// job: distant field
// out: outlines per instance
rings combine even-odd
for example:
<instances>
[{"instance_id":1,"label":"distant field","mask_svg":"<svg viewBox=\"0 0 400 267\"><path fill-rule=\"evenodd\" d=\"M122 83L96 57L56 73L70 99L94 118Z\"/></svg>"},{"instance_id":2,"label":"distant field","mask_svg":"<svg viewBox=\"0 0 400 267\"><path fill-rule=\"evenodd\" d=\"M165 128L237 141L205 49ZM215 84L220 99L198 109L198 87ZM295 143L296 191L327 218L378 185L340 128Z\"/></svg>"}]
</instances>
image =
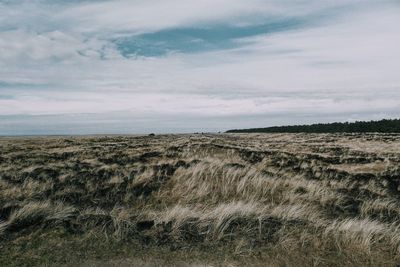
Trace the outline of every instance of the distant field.
<instances>
[{"instance_id":1,"label":"distant field","mask_svg":"<svg viewBox=\"0 0 400 267\"><path fill-rule=\"evenodd\" d=\"M231 134L199 135L129 136L93 137L0 138L0 266L79 265L90 266L313 266L397 266L400 262L400 134Z\"/></svg>"}]
</instances>

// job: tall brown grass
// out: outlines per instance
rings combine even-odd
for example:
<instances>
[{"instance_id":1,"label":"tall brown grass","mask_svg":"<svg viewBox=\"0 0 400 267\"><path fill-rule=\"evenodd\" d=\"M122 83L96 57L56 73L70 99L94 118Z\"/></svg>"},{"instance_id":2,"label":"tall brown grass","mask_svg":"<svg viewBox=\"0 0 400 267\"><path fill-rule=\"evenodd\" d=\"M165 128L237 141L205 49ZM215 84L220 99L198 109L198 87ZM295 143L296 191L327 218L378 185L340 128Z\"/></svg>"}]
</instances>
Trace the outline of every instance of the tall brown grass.
<instances>
[{"instance_id":1,"label":"tall brown grass","mask_svg":"<svg viewBox=\"0 0 400 267\"><path fill-rule=\"evenodd\" d=\"M224 246L227 254L253 258L252 264L262 264L266 259L271 266L374 266L379 265L392 266L400 261L400 206L397 181L400 158L396 152L379 149L379 144L391 142L394 147L399 147L400 138L371 135L369 141L363 137L340 135L295 134L291 135L267 134L263 135L187 135L147 137L73 138L71 142L61 138L42 140L21 139L16 141L17 150L11 149L7 138L0 142L3 153L0 163L0 236L4 242L12 242L12 238L27 231L51 231L56 225L66 227L76 235L94 231L109 238L120 240L146 240L146 245L165 246L176 244L186 247Z\"/></svg>"}]
</instances>

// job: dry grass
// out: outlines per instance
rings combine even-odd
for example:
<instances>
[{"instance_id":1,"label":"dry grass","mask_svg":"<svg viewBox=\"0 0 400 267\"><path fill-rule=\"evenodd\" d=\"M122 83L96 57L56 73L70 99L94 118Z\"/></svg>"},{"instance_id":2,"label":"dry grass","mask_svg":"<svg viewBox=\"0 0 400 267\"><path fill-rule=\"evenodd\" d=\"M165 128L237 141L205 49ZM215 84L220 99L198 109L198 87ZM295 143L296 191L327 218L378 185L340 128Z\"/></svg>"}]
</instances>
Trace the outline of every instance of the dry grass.
<instances>
[{"instance_id":1,"label":"dry grass","mask_svg":"<svg viewBox=\"0 0 400 267\"><path fill-rule=\"evenodd\" d=\"M263 134L239 135L184 135L145 137L109 137L14 139L0 138L0 246L13 246L14 241L34 233L50 232L61 227L72 237L81 237L83 243L88 241L90 235L103 236L110 240L121 240L125 244L134 240L148 247L168 247L178 251L216 249L225 255L226 263L244 263L261 266L266 262L272 266L377 266L393 266L400 261L399 151L381 149L387 147L400 147L400 135L368 135ZM29 255L39 254L40 249L29 251ZM207 256L198 260L207 262Z\"/></svg>"}]
</instances>

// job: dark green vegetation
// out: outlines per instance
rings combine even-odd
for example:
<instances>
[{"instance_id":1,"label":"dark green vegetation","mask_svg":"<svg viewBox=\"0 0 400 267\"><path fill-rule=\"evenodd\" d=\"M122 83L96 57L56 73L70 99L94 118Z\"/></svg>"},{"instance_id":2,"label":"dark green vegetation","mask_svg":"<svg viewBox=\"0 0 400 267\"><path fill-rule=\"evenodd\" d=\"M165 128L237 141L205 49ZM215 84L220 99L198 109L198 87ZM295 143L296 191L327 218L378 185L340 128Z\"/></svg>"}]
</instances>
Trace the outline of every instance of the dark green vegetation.
<instances>
[{"instance_id":1,"label":"dark green vegetation","mask_svg":"<svg viewBox=\"0 0 400 267\"><path fill-rule=\"evenodd\" d=\"M283 126L279 126L263 128L240 129L230 130L226 132L231 133L400 133L400 119L396 119L390 120L384 119L386 120L374 121L358 121L351 123L347 122L343 123L323 123L308 125Z\"/></svg>"},{"instance_id":2,"label":"dark green vegetation","mask_svg":"<svg viewBox=\"0 0 400 267\"><path fill-rule=\"evenodd\" d=\"M400 134L223 134L219 135L174 135L107 137L0 138L0 266L80 265L91 266L200 266L209 264L215 266L394 266L400 262Z\"/></svg>"}]
</instances>

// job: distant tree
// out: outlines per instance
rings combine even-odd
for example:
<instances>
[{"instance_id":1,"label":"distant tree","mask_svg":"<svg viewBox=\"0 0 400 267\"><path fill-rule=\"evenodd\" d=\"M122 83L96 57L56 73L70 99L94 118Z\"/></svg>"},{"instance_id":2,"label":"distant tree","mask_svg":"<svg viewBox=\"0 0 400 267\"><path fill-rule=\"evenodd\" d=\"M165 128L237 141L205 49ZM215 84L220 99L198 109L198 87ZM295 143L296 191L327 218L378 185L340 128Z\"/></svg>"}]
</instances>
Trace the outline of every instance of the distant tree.
<instances>
[{"instance_id":1,"label":"distant tree","mask_svg":"<svg viewBox=\"0 0 400 267\"><path fill-rule=\"evenodd\" d=\"M352 123L346 122L342 123L338 122L332 123L321 123L309 125L281 126L262 128L240 129L230 130L226 133L303 133L301 132L308 133L364 133L368 132L391 133L400 133L400 119L384 119L379 121L357 121Z\"/></svg>"}]
</instances>

